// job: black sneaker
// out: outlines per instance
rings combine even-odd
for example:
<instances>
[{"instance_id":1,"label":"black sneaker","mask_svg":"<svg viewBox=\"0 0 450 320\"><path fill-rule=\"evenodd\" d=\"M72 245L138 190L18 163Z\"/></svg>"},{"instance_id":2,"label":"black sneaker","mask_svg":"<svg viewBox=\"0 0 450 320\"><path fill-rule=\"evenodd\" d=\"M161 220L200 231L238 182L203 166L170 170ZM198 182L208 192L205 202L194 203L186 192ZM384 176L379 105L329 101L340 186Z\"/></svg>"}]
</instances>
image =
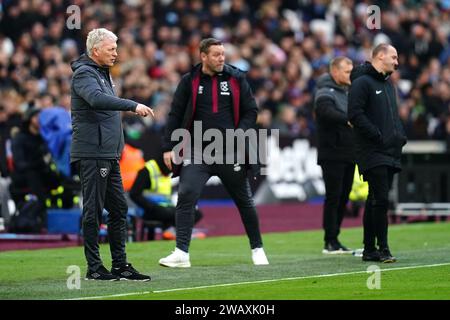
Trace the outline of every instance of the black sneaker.
<instances>
[{"instance_id":1,"label":"black sneaker","mask_svg":"<svg viewBox=\"0 0 450 320\"><path fill-rule=\"evenodd\" d=\"M369 250L364 249L362 256L362 260L365 261L377 261L375 262L381 261L380 258L380 253L378 250L368 251Z\"/></svg>"},{"instance_id":2,"label":"black sneaker","mask_svg":"<svg viewBox=\"0 0 450 320\"><path fill-rule=\"evenodd\" d=\"M118 276L114 275L110 272L102 265L96 271L92 271L88 270L86 275L85 280L94 280L113 281L117 281L121 279Z\"/></svg>"},{"instance_id":3,"label":"black sneaker","mask_svg":"<svg viewBox=\"0 0 450 320\"><path fill-rule=\"evenodd\" d=\"M131 264L127 264L119 268L113 268L111 269L111 273L116 276L120 277L120 280L124 280L143 281L150 281L151 277L146 275L140 274L137 270L133 268Z\"/></svg>"},{"instance_id":4,"label":"black sneaker","mask_svg":"<svg viewBox=\"0 0 450 320\"><path fill-rule=\"evenodd\" d=\"M379 251L380 255L380 261L383 263L393 263L397 261L398 260L394 257L393 257L388 248L384 248L386 249L382 249Z\"/></svg>"},{"instance_id":5,"label":"black sneaker","mask_svg":"<svg viewBox=\"0 0 450 320\"><path fill-rule=\"evenodd\" d=\"M353 252L347 248L337 241L331 241L333 242L329 242L325 243L324 249L322 251L323 254L350 254Z\"/></svg>"},{"instance_id":6,"label":"black sneaker","mask_svg":"<svg viewBox=\"0 0 450 320\"><path fill-rule=\"evenodd\" d=\"M348 248L343 245L338 241L338 243L337 241L340 251L342 251L343 253L347 253L349 254L353 253L353 250L352 250Z\"/></svg>"}]
</instances>

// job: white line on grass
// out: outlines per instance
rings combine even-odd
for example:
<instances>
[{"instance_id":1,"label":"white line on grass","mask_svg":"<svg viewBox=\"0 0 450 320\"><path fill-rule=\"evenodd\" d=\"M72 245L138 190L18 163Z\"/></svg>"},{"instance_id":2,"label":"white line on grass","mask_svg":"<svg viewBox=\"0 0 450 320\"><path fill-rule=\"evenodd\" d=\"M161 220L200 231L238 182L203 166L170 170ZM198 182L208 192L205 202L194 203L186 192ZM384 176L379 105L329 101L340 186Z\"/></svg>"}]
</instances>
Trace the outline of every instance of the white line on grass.
<instances>
[{"instance_id":1,"label":"white line on grass","mask_svg":"<svg viewBox=\"0 0 450 320\"><path fill-rule=\"evenodd\" d=\"M185 291L203 289L235 286L253 284L268 283L280 281L285 281L298 280L320 278L339 276L352 275L356 274L367 273L365 269L364 271L359 271L339 273L307 276L275 279L260 280L243 282L220 284L192 287L178 288L162 290L149 291L128 293L118 294L99 296L83 297L65 300L81 300L100 299L120 297L130 296L137 295L144 295L152 293L154 294L172 292L181 291ZM450 265L450 263L439 263L441 264L419 265L402 267L392 268L380 269L380 272L392 271L401 270L423 268L436 267L441 266Z\"/></svg>"}]
</instances>

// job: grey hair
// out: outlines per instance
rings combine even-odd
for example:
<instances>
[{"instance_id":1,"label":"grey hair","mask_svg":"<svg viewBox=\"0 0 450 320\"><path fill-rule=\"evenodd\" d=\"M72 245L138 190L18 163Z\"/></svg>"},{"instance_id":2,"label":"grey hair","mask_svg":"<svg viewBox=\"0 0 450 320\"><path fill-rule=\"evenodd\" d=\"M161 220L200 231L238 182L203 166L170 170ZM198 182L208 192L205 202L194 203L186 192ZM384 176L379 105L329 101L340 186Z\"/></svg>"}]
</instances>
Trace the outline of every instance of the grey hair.
<instances>
[{"instance_id":1,"label":"grey hair","mask_svg":"<svg viewBox=\"0 0 450 320\"><path fill-rule=\"evenodd\" d=\"M106 39L110 39L114 41L118 41L118 37L112 32L104 28L97 28L99 29L94 29L90 31L87 37L86 44L86 48L88 56L91 57L92 53L92 49L97 47L99 43Z\"/></svg>"}]
</instances>

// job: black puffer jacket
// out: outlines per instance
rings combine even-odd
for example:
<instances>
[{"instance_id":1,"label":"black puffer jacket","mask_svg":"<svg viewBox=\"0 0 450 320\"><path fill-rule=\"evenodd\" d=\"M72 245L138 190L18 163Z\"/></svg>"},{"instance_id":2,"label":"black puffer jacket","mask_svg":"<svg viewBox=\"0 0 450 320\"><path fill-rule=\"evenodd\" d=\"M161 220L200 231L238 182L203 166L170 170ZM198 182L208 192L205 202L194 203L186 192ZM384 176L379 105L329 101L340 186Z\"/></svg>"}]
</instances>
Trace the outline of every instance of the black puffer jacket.
<instances>
[{"instance_id":1,"label":"black puffer jacket","mask_svg":"<svg viewBox=\"0 0 450 320\"><path fill-rule=\"evenodd\" d=\"M71 162L86 158L109 159L119 159L123 150L124 142L123 131L121 119L121 111L135 111L137 103L131 100L118 98L115 93L108 68L103 68L98 65L86 55L82 55L78 60L72 62L71 66L74 73L72 78L71 91L71 111L73 131L73 139L71 147Z\"/></svg>"},{"instance_id":2,"label":"black puffer jacket","mask_svg":"<svg viewBox=\"0 0 450 320\"><path fill-rule=\"evenodd\" d=\"M348 104L347 87L338 85L333 79L330 74L325 74L318 79L317 84L317 89L314 100L314 108L317 122L318 144L318 165L325 161L340 161L354 163L354 140L352 130L348 124L347 108Z\"/></svg>"},{"instance_id":3,"label":"black puffer jacket","mask_svg":"<svg viewBox=\"0 0 450 320\"><path fill-rule=\"evenodd\" d=\"M382 165L386 165L394 168L400 171L401 167L400 161L402 146L406 144L406 137L400 120L398 115L397 98L395 88L389 80L389 75L384 75L380 73L367 61L366 63L354 68L351 75L352 83L349 94L349 118L354 127L356 146L356 156L359 169L362 174L369 169Z\"/></svg>"}]
</instances>

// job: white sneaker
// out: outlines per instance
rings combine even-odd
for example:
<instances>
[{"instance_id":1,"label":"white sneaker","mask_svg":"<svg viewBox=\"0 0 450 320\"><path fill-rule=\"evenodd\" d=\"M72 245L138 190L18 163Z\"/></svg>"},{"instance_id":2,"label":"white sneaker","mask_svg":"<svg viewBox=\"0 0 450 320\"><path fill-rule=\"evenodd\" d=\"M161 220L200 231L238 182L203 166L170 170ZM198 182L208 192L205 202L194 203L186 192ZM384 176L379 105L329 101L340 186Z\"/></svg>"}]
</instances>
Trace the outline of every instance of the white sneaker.
<instances>
[{"instance_id":1,"label":"white sneaker","mask_svg":"<svg viewBox=\"0 0 450 320\"><path fill-rule=\"evenodd\" d=\"M256 249L252 249L252 258L254 265L268 265L269 263L263 248L254 248Z\"/></svg>"},{"instance_id":2,"label":"white sneaker","mask_svg":"<svg viewBox=\"0 0 450 320\"><path fill-rule=\"evenodd\" d=\"M190 261L189 254L177 248L175 248L175 250L168 256L159 260L159 263L161 266L179 268L187 268L191 267Z\"/></svg>"}]
</instances>

